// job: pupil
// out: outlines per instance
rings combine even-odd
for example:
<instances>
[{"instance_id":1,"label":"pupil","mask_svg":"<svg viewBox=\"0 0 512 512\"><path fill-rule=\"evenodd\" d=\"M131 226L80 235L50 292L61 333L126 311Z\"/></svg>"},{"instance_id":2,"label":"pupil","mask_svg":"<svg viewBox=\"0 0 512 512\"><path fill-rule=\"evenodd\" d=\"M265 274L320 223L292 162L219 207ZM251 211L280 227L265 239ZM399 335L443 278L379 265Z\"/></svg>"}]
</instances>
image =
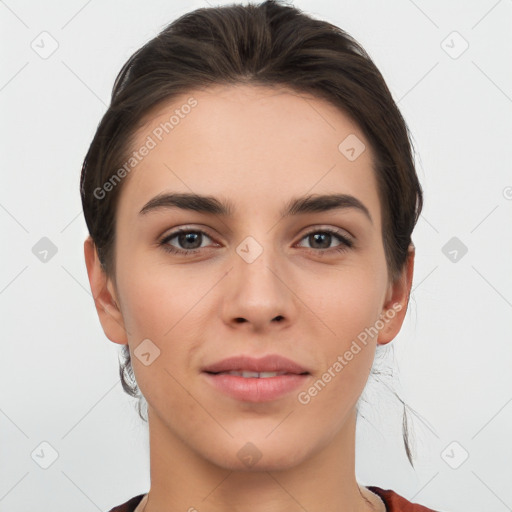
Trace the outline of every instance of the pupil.
<instances>
[{"instance_id":1,"label":"pupil","mask_svg":"<svg viewBox=\"0 0 512 512\"><path fill-rule=\"evenodd\" d=\"M330 237L332 235L325 233L323 234L316 234L312 235L314 242L312 245L313 247L316 245L314 245L317 241L319 237L322 237L324 241L324 243L322 247L319 248L329 248L330 243L330 239L326 237ZM325 242L327 239L327 244L325 244Z\"/></svg>"},{"instance_id":2,"label":"pupil","mask_svg":"<svg viewBox=\"0 0 512 512\"><path fill-rule=\"evenodd\" d=\"M199 238L199 234L197 233L181 233L179 236L179 241L182 246L187 249L194 249L200 247L200 244L197 246L190 247L186 244L190 243L194 244ZM194 239L195 236L195 241Z\"/></svg>"}]
</instances>

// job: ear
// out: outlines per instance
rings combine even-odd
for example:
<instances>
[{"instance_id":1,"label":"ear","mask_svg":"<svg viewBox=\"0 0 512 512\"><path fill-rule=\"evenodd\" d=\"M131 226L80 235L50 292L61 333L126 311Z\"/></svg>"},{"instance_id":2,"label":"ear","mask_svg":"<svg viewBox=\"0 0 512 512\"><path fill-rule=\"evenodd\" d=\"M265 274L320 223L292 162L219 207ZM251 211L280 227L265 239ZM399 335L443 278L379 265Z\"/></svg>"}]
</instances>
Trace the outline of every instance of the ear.
<instances>
[{"instance_id":1,"label":"ear","mask_svg":"<svg viewBox=\"0 0 512 512\"><path fill-rule=\"evenodd\" d=\"M379 332L377 343L383 345L388 343L394 339L401 329L407 311L413 278L415 251L414 245L412 243L408 249L408 253L407 260L401 273L398 279L389 284L382 312L380 317L384 324L383 328Z\"/></svg>"},{"instance_id":2,"label":"ear","mask_svg":"<svg viewBox=\"0 0 512 512\"><path fill-rule=\"evenodd\" d=\"M107 338L116 343L123 344L128 344L127 336L121 311L118 305L119 302L116 297L115 288L110 278L107 277L101 265L94 242L90 236L84 241L84 254L90 286L93 296L96 309L103 329Z\"/></svg>"}]
</instances>

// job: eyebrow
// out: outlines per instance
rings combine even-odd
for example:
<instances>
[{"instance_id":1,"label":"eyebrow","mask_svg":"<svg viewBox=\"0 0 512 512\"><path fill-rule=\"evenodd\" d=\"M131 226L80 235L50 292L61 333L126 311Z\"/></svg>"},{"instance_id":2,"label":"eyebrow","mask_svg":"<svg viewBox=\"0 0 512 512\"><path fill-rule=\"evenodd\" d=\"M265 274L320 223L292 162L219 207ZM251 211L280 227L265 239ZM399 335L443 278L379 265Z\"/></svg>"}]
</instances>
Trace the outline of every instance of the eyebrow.
<instances>
[{"instance_id":1,"label":"eyebrow","mask_svg":"<svg viewBox=\"0 0 512 512\"><path fill-rule=\"evenodd\" d=\"M233 203L227 200L221 200L215 197L188 193L161 193L148 201L140 211L138 215L143 215L156 210L176 208L221 216L232 216L235 211ZM373 220L367 207L356 197L346 194L325 194L323 195L310 195L291 199L280 212L281 217L292 216L309 213L316 213L340 209L354 209L363 213L373 225Z\"/></svg>"}]
</instances>

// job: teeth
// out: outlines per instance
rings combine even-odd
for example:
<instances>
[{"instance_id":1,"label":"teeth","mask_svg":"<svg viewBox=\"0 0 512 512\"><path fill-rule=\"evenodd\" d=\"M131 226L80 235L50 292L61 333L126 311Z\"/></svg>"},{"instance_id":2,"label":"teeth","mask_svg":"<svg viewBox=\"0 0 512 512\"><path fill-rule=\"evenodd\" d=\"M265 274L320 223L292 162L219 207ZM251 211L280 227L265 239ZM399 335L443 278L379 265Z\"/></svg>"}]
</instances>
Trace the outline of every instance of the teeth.
<instances>
[{"instance_id":1,"label":"teeth","mask_svg":"<svg viewBox=\"0 0 512 512\"><path fill-rule=\"evenodd\" d=\"M230 372L225 372L226 374L231 375L240 376L246 378L267 378L285 374L287 372L263 372L241 371L228 371Z\"/></svg>"}]
</instances>

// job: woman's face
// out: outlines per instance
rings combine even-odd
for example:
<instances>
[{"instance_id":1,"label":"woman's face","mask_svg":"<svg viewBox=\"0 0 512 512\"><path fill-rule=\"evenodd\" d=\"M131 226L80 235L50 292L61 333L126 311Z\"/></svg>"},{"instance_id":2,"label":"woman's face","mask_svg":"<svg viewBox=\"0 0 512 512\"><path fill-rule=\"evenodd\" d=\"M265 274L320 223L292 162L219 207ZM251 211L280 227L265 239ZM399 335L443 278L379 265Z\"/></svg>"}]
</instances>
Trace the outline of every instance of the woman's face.
<instances>
[{"instance_id":1,"label":"woman's face","mask_svg":"<svg viewBox=\"0 0 512 512\"><path fill-rule=\"evenodd\" d=\"M288 90L241 85L219 86L179 97L158 110L139 131L132 151L138 151L137 164L126 177L116 215L116 288L109 279L107 288L119 306L99 315L107 335L113 342L128 343L138 384L148 403L151 427L217 465L231 469L248 467L249 455L259 468L292 467L340 438L347 423L355 418L355 406L369 375L377 343L388 343L399 331L406 308L412 268L410 262L408 278L393 284L389 282L382 239L380 205L370 146L358 126L331 104L318 98L301 96ZM279 377L213 376L205 368L233 356L260 357L277 354L296 363L302 370ZM181 208L172 199L144 207L162 193L205 196L209 201L180 198ZM315 199L330 196L308 206L304 198ZM178 229L190 234L175 235Z\"/></svg>"}]
</instances>

